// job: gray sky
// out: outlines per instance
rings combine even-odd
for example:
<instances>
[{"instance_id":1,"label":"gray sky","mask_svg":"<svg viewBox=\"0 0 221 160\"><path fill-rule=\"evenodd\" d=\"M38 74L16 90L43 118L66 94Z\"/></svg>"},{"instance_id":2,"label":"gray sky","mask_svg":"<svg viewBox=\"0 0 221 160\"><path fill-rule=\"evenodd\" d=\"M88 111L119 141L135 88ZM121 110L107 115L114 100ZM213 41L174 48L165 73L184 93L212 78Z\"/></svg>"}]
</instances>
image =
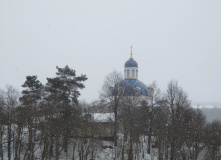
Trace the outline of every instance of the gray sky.
<instances>
[{"instance_id":1,"label":"gray sky","mask_svg":"<svg viewBox=\"0 0 221 160\"><path fill-rule=\"evenodd\" d=\"M80 99L84 99L89 102L98 98L99 93L104 79L107 74L114 70L123 72L124 63L130 58L130 45L133 45L134 59L138 62L139 68L139 79L147 85L155 80L161 89L165 90L167 85L170 80L174 79L178 80L179 84L188 94L190 99L194 102L221 102L221 0L185 0L181 1L173 0L163 1L153 0L51 0L0 0L0 88L4 88L6 84L10 84L22 91L21 85L24 83L27 75L37 75L39 79L42 83L46 83L46 77L55 77L56 66L63 67L66 65L76 70L77 74L85 74L89 77L86 83L86 88L82 90Z\"/></svg>"}]
</instances>

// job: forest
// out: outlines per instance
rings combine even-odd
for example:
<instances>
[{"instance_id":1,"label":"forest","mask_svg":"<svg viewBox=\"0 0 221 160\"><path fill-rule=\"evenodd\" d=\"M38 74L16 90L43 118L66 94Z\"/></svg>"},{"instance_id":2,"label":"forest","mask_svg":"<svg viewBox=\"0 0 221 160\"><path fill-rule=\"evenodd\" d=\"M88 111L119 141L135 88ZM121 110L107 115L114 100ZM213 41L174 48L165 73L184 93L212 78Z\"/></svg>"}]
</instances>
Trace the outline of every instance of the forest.
<instances>
[{"instance_id":1,"label":"forest","mask_svg":"<svg viewBox=\"0 0 221 160\"><path fill-rule=\"evenodd\" d=\"M114 71L107 75L102 86L99 99L89 104L79 101L80 89L85 88L84 82L88 79L86 75L77 76L75 71L67 66L63 68L57 67L56 77L51 78L47 78L47 83L43 84L38 80L36 75L26 77L26 81L22 85L23 89L21 93L9 84L4 90L0 90L0 160L33 160L37 159L46 160L57 160L61 159L80 160L111 159L118 160L199 160L221 160L221 124L220 120L208 121L201 109L193 108L187 93L178 84L177 80L171 80L168 84L166 91L161 91L156 82L149 84L148 97L134 96L124 96L121 92L114 94L115 88L123 79L121 73ZM113 121L98 122L93 119L93 113L113 113L114 117Z\"/></svg>"}]
</instances>

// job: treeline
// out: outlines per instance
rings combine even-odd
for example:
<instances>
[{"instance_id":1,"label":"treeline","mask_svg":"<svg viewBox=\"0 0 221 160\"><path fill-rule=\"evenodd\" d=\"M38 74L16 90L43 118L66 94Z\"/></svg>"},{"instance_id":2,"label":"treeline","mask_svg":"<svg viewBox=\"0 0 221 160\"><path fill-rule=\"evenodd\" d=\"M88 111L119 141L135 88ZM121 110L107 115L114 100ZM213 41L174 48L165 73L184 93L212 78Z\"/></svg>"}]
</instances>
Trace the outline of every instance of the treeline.
<instances>
[{"instance_id":1,"label":"treeline","mask_svg":"<svg viewBox=\"0 0 221 160\"><path fill-rule=\"evenodd\" d=\"M0 160L11 159L18 160L23 159L27 160L42 159L59 159L61 152L68 153L68 146L70 143L70 138L75 129L81 127L80 110L78 103L78 97L80 94L79 89L84 88L83 82L87 79L86 75L77 76L74 70L67 66L63 68L57 67L56 77L52 78L47 78L47 82L44 86L37 78L37 76L27 76L26 80L22 86L24 89L21 96L12 86L7 86L6 90L2 90L0 94Z\"/></svg>"},{"instance_id":2,"label":"treeline","mask_svg":"<svg viewBox=\"0 0 221 160\"><path fill-rule=\"evenodd\" d=\"M141 97L139 96L129 97L119 94L114 96L110 90L110 88L117 86L122 80L122 76L115 71L108 75L105 80L101 94L101 99L103 103L108 103L115 115L115 128L116 130L115 135L116 139L124 137L124 142L128 142L122 148L125 146L126 150L121 152L129 153L125 159L130 159L128 160L136 159L136 155L135 155L137 148L142 148L137 155L140 159L145 159L145 155L139 153L146 152L151 155L151 150L159 160L197 160L198 158L208 160L217 160L221 159L221 121L214 121L210 123L207 123L206 118L200 109L195 109L191 107L191 103L186 92L180 87L178 85L177 81L173 80L169 83L165 92L161 93L155 82L151 84L148 93L148 97ZM121 133L122 137L119 137L117 133ZM141 150L146 148L146 151Z\"/></svg>"},{"instance_id":3,"label":"treeline","mask_svg":"<svg viewBox=\"0 0 221 160\"><path fill-rule=\"evenodd\" d=\"M191 103L186 92L174 80L169 83L166 91L162 93L155 83L151 84L148 93L149 97L141 97L137 95L132 97L121 94L116 95L112 92L122 80L121 73L113 72L106 77L100 94L100 98L96 103L86 104L82 104L77 101L80 94L79 90L84 88L83 82L87 80L86 75L77 76L74 70L67 66L63 68L57 67L56 77L52 78L47 78L47 82L44 86L37 78L37 76L27 76L26 80L22 86L24 88L21 94L11 86L7 86L6 90L1 90L0 97L0 159L29 160L39 159L46 160L62 159L81 160L95 159L136 160L144 159L173 160L195 160L199 159L210 160L219 160L221 157L221 121L207 122L205 116L200 109L195 109L191 107ZM114 112L115 118L113 122L99 122L93 121L92 112ZM106 139L113 140L113 144L104 145L100 139ZM110 150L104 148L111 148Z\"/></svg>"}]
</instances>

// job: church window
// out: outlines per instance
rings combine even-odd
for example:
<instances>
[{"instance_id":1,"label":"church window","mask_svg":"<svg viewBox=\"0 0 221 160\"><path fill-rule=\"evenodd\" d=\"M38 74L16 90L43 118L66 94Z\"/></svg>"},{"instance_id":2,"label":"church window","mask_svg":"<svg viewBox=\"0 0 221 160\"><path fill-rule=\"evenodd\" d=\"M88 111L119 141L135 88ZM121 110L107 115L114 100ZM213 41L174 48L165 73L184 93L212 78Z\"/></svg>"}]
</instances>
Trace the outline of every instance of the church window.
<instances>
[{"instance_id":1,"label":"church window","mask_svg":"<svg viewBox=\"0 0 221 160\"><path fill-rule=\"evenodd\" d=\"M136 70L136 78L138 78L138 70Z\"/></svg>"},{"instance_id":2,"label":"church window","mask_svg":"<svg viewBox=\"0 0 221 160\"><path fill-rule=\"evenodd\" d=\"M135 78L135 70L132 70L132 78Z\"/></svg>"},{"instance_id":3,"label":"church window","mask_svg":"<svg viewBox=\"0 0 221 160\"><path fill-rule=\"evenodd\" d=\"M128 79L130 76L130 72L131 71L127 70L127 75Z\"/></svg>"}]
</instances>

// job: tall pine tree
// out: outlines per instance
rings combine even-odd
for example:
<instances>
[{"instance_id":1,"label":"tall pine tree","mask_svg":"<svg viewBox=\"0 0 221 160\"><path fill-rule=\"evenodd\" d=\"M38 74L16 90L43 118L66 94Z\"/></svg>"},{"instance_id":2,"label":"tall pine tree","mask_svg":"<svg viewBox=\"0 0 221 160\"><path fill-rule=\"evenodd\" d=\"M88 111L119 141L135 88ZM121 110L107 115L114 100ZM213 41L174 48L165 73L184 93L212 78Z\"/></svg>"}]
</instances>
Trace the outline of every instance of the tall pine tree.
<instances>
[{"instance_id":1,"label":"tall pine tree","mask_svg":"<svg viewBox=\"0 0 221 160\"><path fill-rule=\"evenodd\" d=\"M61 119L62 124L63 125L58 128L62 130L63 140L63 147L65 152L67 152L68 148L67 149L68 142L74 127L72 127L77 125L78 118L77 110L76 108L78 104L78 98L80 95L79 89L83 89L85 87L83 83L81 83L87 80L87 79L86 75L76 76L76 72L72 69L67 66L63 68L56 67L58 71L56 73L57 76L54 78L47 78L46 90L48 93L48 97L47 97L49 101L53 101L54 105L54 110L56 113Z\"/></svg>"},{"instance_id":2,"label":"tall pine tree","mask_svg":"<svg viewBox=\"0 0 221 160\"><path fill-rule=\"evenodd\" d=\"M22 92L22 97L19 99L27 114L26 115L25 120L27 123L27 127L29 132L28 141L28 145L26 153L24 156L25 158L29 160L34 159L34 151L36 131L36 127L33 122L37 117L37 112L38 108L37 108L42 98L42 93L43 87L42 83L38 80L37 81L37 76L27 76L26 79L25 83L21 86L24 88L25 88Z\"/></svg>"}]
</instances>

